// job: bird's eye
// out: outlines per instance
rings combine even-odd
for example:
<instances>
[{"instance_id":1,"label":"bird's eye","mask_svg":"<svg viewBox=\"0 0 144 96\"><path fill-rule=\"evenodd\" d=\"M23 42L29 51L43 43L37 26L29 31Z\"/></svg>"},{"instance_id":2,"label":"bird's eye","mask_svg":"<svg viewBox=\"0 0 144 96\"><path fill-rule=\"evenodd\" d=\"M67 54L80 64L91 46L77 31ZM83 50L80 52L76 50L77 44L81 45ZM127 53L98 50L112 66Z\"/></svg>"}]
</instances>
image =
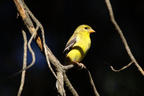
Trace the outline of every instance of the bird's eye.
<instances>
[{"instance_id":1,"label":"bird's eye","mask_svg":"<svg viewBox=\"0 0 144 96\"><path fill-rule=\"evenodd\" d=\"M85 29L90 29L87 27L85 27Z\"/></svg>"}]
</instances>

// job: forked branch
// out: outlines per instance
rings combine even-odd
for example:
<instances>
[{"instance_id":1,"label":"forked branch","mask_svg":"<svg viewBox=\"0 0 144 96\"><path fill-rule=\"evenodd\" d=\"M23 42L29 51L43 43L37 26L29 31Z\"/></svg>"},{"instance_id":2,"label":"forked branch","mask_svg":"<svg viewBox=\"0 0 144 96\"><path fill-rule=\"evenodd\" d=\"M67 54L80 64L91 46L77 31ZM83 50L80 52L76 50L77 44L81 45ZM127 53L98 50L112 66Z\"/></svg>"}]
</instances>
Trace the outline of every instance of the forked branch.
<instances>
[{"instance_id":1,"label":"forked branch","mask_svg":"<svg viewBox=\"0 0 144 96\"><path fill-rule=\"evenodd\" d=\"M144 72L140 65L139 65L137 61L133 55L127 42L125 37L124 36L122 31L115 19L113 12L112 6L111 5L110 0L105 0L109 13L111 21L116 29L118 33L119 34L122 41L127 52L127 53L129 56L131 60L136 66L142 75L144 76Z\"/></svg>"},{"instance_id":2,"label":"forked branch","mask_svg":"<svg viewBox=\"0 0 144 96\"><path fill-rule=\"evenodd\" d=\"M67 77L65 72L69 69L73 67L73 65L63 66L59 61L54 55L48 47L45 42L44 29L42 25L33 14L29 9L25 3L24 0L13 0L22 19L23 19L24 23L28 29L32 36L31 35L32 40L31 38L28 45L28 48L30 44L33 39L37 42L36 43L42 52L46 57L47 62L50 69L50 70L56 78L57 80L58 85L57 89L60 95L61 96L66 96L65 90L64 87L64 81L66 85L70 90L73 95L74 96L79 96L77 92L72 85ZM38 30L39 28L42 35L42 41L39 35L38 37L37 30L38 32ZM50 64L53 64L54 68L55 66L56 72L52 71L54 70L52 69ZM34 27L34 24L36 24L36 27ZM24 69L23 71L25 71ZM33 63L32 64L33 66Z\"/></svg>"}]
</instances>

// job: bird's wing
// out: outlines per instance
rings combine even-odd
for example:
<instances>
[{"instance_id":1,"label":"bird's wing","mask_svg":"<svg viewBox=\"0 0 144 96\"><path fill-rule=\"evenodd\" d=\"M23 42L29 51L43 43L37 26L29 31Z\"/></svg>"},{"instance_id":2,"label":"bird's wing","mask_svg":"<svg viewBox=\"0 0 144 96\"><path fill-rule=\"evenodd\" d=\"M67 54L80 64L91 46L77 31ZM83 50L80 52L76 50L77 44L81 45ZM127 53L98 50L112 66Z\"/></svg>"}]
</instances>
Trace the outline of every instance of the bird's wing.
<instances>
[{"instance_id":1,"label":"bird's wing","mask_svg":"<svg viewBox=\"0 0 144 96\"><path fill-rule=\"evenodd\" d=\"M64 51L63 52L65 53L69 52L69 51L76 42L77 41L75 36L74 38L70 39L66 45Z\"/></svg>"}]
</instances>

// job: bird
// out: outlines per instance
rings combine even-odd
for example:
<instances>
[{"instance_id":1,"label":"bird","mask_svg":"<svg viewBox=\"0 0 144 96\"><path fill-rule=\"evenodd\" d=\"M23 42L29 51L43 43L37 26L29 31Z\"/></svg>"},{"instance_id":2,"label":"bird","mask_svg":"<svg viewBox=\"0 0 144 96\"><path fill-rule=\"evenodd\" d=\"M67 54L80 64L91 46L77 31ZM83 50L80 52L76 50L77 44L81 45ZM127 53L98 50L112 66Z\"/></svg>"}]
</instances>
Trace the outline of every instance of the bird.
<instances>
[{"instance_id":1,"label":"bird","mask_svg":"<svg viewBox=\"0 0 144 96\"><path fill-rule=\"evenodd\" d=\"M73 34L70 38L66 44L64 51L65 55L65 63L66 65L71 64L77 65L82 68L85 68L84 64L82 63L81 62L86 55L91 46L91 40L90 35L91 33L95 33L95 30L91 29L93 28L88 25L84 24L81 25L79 25L75 30Z\"/></svg>"}]
</instances>

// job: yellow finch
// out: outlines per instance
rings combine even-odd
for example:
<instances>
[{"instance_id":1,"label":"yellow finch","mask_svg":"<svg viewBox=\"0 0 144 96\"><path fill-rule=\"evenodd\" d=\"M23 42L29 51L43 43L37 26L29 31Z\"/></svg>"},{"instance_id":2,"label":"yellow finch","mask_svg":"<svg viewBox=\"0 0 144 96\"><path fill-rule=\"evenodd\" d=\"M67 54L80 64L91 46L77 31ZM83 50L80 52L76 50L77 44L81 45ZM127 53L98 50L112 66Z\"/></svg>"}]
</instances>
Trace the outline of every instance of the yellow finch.
<instances>
[{"instance_id":1,"label":"yellow finch","mask_svg":"<svg viewBox=\"0 0 144 96\"><path fill-rule=\"evenodd\" d=\"M83 67L85 66L81 63L80 62L85 56L91 45L91 43L90 34L95 32L90 26L86 25L81 25L77 27L73 34L68 41L64 50L64 51L66 54L65 63L68 64L77 64L79 66Z\"/></svg>"}]
</instances>

